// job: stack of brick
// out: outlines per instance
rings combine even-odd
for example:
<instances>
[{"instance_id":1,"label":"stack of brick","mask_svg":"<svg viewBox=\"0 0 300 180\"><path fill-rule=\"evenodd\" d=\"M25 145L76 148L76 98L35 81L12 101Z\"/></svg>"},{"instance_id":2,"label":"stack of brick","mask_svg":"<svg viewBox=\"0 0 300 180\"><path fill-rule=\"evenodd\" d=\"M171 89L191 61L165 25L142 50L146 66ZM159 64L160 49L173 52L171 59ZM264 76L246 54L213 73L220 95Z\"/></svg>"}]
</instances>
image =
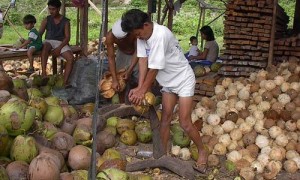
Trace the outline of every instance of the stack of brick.
<instances>
[{"instance_id":1,"label":"stack of brick","mask_svg":"<svg viewBox=\"0 0 300 180\"><path fill-rule=\"evenodd\" d=\"M225 50L221 57L223 61L223 67L219 70L219 74L230 76L249 76L251 72L256 71L267 66L271 36L274 2L273 0L229 0L226 9L225 17L224 42ZM279 19L276 24L276 36L281 37L287 27L288 17L281 7L277 5L276 19Z\"/></svg>"}]
</instances>

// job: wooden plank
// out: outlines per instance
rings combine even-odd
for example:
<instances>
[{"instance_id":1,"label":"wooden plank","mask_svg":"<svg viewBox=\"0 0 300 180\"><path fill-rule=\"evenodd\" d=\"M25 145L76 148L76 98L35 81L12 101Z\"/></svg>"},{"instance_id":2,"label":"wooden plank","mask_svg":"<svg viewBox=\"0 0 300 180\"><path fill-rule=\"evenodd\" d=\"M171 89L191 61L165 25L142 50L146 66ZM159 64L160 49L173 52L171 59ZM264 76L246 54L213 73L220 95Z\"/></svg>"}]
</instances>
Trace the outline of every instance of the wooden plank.
<instances>
[{"instance_id":1,"label":"wooden plank","mask_svg":"<svg viewBox=\"0 0 300 180\"><path fill-rule=\"evenodd\" d=\"M300 33L300 22L299 24L300 20L300 0L296 0L295 10L294 17L294 21L293 28L294 32L299 33Z\"/></svg>"},{"instance_id":2,"label":"wooden plank","mask_svg":"<svg viewBox=\"0 0 300 180\"><path fill-rule=\"evenodd\" d=\"M270 67L272 65L273 61L274 53L274 48L275 36L276 26L275 28L276 22L276 16L277 8L278 0L274 0L273 18L272 23L271 38L270 43L269 54L268 61L268 65L266 66Z\"/></svg>"}]
</instances>

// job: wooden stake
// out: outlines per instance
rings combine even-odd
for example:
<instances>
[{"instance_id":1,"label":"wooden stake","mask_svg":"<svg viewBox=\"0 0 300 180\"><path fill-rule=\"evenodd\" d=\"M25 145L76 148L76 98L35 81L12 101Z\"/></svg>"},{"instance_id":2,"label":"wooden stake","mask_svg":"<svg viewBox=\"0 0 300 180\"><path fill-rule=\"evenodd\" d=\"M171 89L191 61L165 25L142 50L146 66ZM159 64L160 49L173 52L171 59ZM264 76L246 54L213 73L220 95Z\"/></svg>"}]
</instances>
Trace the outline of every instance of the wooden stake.
<instances>
[{"instance_id":1,"label":"wooden stake","mask_svg":"<svg viewBox=\"0 0 300 180\"><path fill-rule=\"evenodd\" d=\"M275 39L276 23L276 16L277 8L278 0L274 0L273 11L272 25L271 36L270 44L269 49L268 64L267 66L270 67L272 65L274 54L274 45Z\"/></svg>"}]
</instances>

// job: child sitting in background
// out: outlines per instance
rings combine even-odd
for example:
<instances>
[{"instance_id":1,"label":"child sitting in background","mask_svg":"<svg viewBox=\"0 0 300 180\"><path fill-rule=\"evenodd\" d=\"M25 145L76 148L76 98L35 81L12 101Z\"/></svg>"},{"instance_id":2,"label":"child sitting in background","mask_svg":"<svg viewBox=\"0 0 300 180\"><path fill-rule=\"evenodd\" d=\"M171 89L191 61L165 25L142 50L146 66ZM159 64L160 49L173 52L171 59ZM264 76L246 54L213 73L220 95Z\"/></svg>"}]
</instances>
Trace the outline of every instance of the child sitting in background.
<instances>
[{"instance_id":1,"label":"child sitting in background","mask_svg":"<svg viewBox=\"0 0 300 180\"><path fill-rule=\"evenodd\" d=\"M30 30L28 34L28 38L29 39L25 40L23 38L22 43L18 48L28 48L27 54L30 64L30 66L28 70L27 69L27 73L34 73L33 60L33 56L34 52L39 51L42 49L42 39L38 32L34 26L36 22L36 18L32 15L28 14L30 15L26 15L23 19L23 22L25 29Z\"/></svg>"},{"instance_id":2,"label":"child sitting in background","mask_svg":"<svg viewBox=\"0 0 300 180\"><path fill-rule=\"evenodd\" d=\"M196 56L192 55L189 58L189 60L207 60L213 63L216 62L217 59L219 54L219 47L215 39L213 31L210 26L203 26L200 30L201 35L202 39L203 39L206 41L204 47L204 51Z\"/></svg>"},{"instance_id":3,"label":"child sitting in background","mask_svg":"<svg viewBox=\"0 0 300 180\"><path fill-rule=\"evenodd\" d=\"M190 61L190 57L193 56L199 56L197 55L201 52L200 51L197 46L198 44L198 42L197 37L193 36L190 37L190 42L191 46L188 54L188 58Z\"/></svg>"}]
</instances>

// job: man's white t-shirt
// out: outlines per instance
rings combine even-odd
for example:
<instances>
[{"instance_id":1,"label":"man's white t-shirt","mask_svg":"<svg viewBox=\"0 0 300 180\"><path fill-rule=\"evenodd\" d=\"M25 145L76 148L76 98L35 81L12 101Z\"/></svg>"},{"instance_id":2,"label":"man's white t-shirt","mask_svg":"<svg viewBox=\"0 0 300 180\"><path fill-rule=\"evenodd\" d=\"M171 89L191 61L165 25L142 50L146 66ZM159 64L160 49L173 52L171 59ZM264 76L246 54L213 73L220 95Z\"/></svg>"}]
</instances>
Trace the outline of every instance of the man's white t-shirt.
<instances>
[{"instance_id":1,"label":"man's white t-shirt","mask_svg":"<svg viewBox=\"0 0 300 180\"><path fill-rule=\"evenodd\" d=\"M162 86L167 87L177 87L184 81L186 81L186 78L194 75L193 71L185 57L180 46L178 40L174 36L172 32L166 27L153 22L153 31L151 37L147 40L137 39L137 57L148 57L148 68L153 69L158 69L158 73L156 79Z\"/></svg>"}]
</instances>

